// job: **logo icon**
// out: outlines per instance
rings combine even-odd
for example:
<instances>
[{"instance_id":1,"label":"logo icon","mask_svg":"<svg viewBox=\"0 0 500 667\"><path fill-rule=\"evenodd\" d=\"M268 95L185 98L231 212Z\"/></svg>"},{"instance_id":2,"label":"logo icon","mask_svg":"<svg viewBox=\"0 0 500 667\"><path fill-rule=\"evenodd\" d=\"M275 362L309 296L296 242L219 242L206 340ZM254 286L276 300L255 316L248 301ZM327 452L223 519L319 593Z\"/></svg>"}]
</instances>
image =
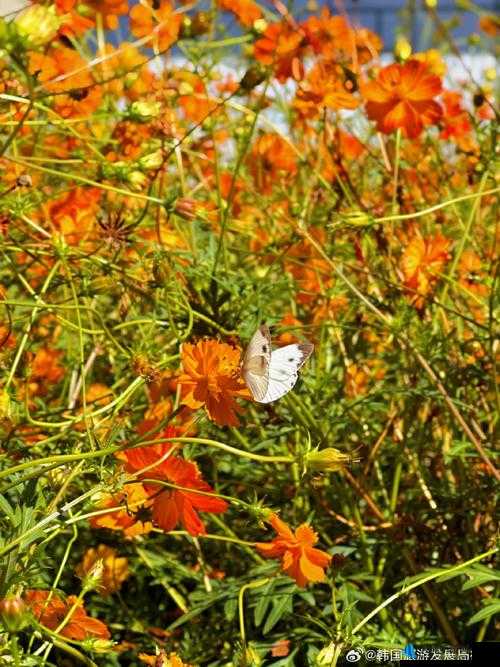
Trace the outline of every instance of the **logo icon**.
<instances>
[{"instance_id":1,"label":"logo icon","mask_svg":"<svg viewBox=\"0 0 500 667\"><path fill-rule=\"evenodd\" d=\"M360 651L355 649L350 649L352 650L349 650L345 657L346 661L351 663L358 662L361 658L361 653Z\"/></svg>"},{"instance_id":2,"label":"logo icon","mask_svg":"<svg viewBox=\"0 0 500 667\"><path fill-rule=\"evenodd\" d=\"M406 645L404 649L403 654L406 658L407 659L415 660L416 658L416 654L414 646L411 643Z\"/></svg>"}]
</instances>

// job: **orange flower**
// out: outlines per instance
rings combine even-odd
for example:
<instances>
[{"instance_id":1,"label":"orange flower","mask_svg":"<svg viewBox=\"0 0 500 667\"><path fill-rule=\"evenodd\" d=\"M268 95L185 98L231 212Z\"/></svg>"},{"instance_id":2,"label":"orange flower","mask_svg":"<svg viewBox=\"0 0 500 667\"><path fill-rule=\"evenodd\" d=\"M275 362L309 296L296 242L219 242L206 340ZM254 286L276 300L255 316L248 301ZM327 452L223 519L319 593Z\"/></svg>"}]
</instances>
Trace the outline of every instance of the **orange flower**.
<instances>
[{"instance_id":1,"label":"orange flower","mask_svg":"<svg viewBox=\"0 0 500 667\"><path fill-rule=\"evenodd\" d=\"M285 21L281 22L273 23L268 26L261 38L256 41L254 45L254 56L257 61L274 68L276 78L283 83L292 75L294 61L299 61L303 58L308 42L305 34L303 30L295 28Z\"/></svg>"},{"instance_id":2,"label":"orange flower","mask_svg":"<svg viewBox=\"0 0 500 667\"><path fill-rule=\"evenodd\" d=\"M90 71L88 62L74 50L66 47L53 47L45 54L35 52L29 54L29 70L49 92L58 93L54 98L54 110L65 118L89 115L98 108L102 97L101 87L96 85Z\"/></svg>"},{"instance_id":3,"label":"orange flower","mask_svg":"<svg viewBox=\"0 0 500 667\"><path fill-rule=\"evenodd\" d=\"M68 621L60 631L59 634L73 640L80 641L93 637L103 639L110 639L110 634L108 628L102 621L88 616L81 601L75 596L69 596L64 602L57 594L52 594L47 603L51 591L45 590L28 590L25 595L25 600L37 620L48 629L55 631L65 618L72 607L77 603Z\"/></svg>"},{"instance_id":4,"label":"orange flower","mask_svg":"<svg viewBox=\"0 0 500 667\"><path fill-rule=\"evenodd\" d=\"M94 225L101 195L100 190L96 188L90 188L74 187L66 193L44 205L46 216L58 231L64 235L66 242L72 245L79 242L88 235Z\"/></svg>"},{"instance_id":5,"label":"orange flower","mask_svg":"<svg viewBox=\"0 0 500 667\"><path fill-rule=\"evenodd\" d=\"M59 364L59 360L62 355L62 352L48 347L44 347L37 350L31 365L31 379L35 381L43 380L49 384L57 384L64 376L65 372L64 367Z\"/></svg>"},{"instance_id":6,"label":"orange flower","mask_svg":"<svg viewBox=\"0 0 500 667\"><path fill-rule=\"evenodd\" d=\"M323 113L325 107L334 110L345 109L354 110L359 104L359 100L351 94L355 91L357 84L354 78L350 78L349 73L341 67L332 62L319 62L309 72L306 79L300 83L293 105L303 117L313 118Z\"/></svg>"},{"instance_id":7,"label":"orange flower","mask_svg":"<svg viewBox=\"0 0 500 667\"><path fill-rule=\"evenodd\" d=\"M369 29L352 27L344 17L331 15L329 9L324 7L319 17L311 16L304 22L303 27L313 48L314 52L332 60L352 63L353 65L366 63L381 52L383 45L381 39Z\"/></svg>"},{"instance_id":8,"label":"orange flower","mask_svg":"<svg viewBox=\"0 0 500 667\"><path fill-rule=\"evenodd\" d=\"M98 508L111 510L107 512L90 518L90 527L95 528L106 528L112 530L122 531L127 538L131 538L148 533L152 530L153 526L149 519L150 515L149 508L151 503L143 485L139 483L127 484L125 491L113 494L103 494L98 504Z\"/></svg>"},{"instance_id":9,"label":"orange flower","mask_svg":"<svg viewBox=\"0 0 500 667\"><path fill-rule=\"evenodd\" d=\"M414 294L412 301L417 308L421 308L424 302L423 297L430 292L449 258L449 249L451 241L439 233L432 237L423 238L418 232L408 245L404 251L401 262L406 287L410 289Z\"/></svg>"},{"instance_id":10,"label":"orange flower","mask_svg":"<svg viewBox=\"0 0 500 667\"><path fill-rule=\"evenodd\" d=\"M119 590L122 584L129 577L128 562L127 558L117 556L117 550L101 543L96 549L92 548L87 549L80 564L76 567L76 574L81 578L88 574L97 563L101 561L103 569L101 578L97 587L97 591L104 597L105 597Z\"/></svg>"},{"instance_id":11,"label":"orange flower","mask_svg":"<svg viewBox=\"0 0 500 667\"><path fill-rule=\"evenodd\" d=\"M361 88L363 95L367 101L366 110L369 118L377 122L377 129L384 133L390 133L401 127L405 136L415 138L420 134L424 126L437 123L442 118L442 108L433 98L441 93L441 81L436 75L432 74L424 63L414 60L410 60L403 64L395 63L383 68L379 72L376 80L365 84Z\"/></svg>"},{"instance_id":12,"label":"orange flower","mask_svg":"<svg viewBox=\"0 0 500 667\"><path fill-rule=\"evenodd\" d=\"M239 423L237 413L243 412L235 401L236 397L250 398L250 394L239 373L240 351L230 345L213 340L204 340L194 344L183 343L181 355L183 371L178 380L182 395L182 403L193 409L198 409L204 406L209 418L221 425L237 426Z\"/></svg>"},{"instance_id":13,"label":"orange flower","mask_svg":"<svg viewBox=\"0 0 500 667\"><path fill-rule=\"evenodd\" d=\"M473 250L465 250L462 254L458 266L459 282L464 288L480 297L484 297L489 293L489 289L485 281L485 273L483 269L481 260L477 253Z\"/></svg>"},{"instance_id":14,"label":"orange flower","mask_svg":"<svg viewBox=\"0 0 500 667\"><path fill-rule=\"evenodd\" d=\"M143 653L139 653L138 658L144 663L153 667L192 667L192 665L183 662L181 658L178 657L176 653L170 653L167 658L167 655L163 649L156 655L151 655Z\"/></svg>"},{"instance_id":15,"label":"orange flower","mask_svg":"<svg viewBox=\"0 0 500 667\"><path fill-rule=\"evenodd\" d=\"M165 51L177 40L182 20L181 14L176 13L172 5L169 0L163 0L159 3L149 0L149 4L136 4L130 11L130 30L135 37L140 38L150 35L154 38L154 42L158 47L160 51Z\"/></svg>"},{"instance_id":16,"label":"orange flower","mask_svg":"<svg viewBox=\"0 0 500 667\"><path fill-rule=\"evenodd\" d=\"M104 26L109 29L116 30L119 25L118 16L123 15L121 16L127 15L129 9L128 6L128 0L85 0L85 4L93 9L95 13L101 14L104 20Z\"/></svg>"},{"instance_id":17,"label":"orange flower","mask_svg":"<svg viewBox=\"0 0 500 667\"><path fill-rule=\"evenodd\" d=\"M289 142L282 138L279 134L273 133L263 133L256 141L253 147L249 161L249 166L257 188L264 193L271 193L272 185L278 178L284 178L297 172L297 157Z\"/></svg>"},{"instance_id":18,"label":"orange flower","mask_svg":"<svg viewBox=\"0 0 500 667\"><path fill-rule=\"evenodd\" d=\"M462 101L460 93L453 91L444 91L442 96L445 110L443 117L443 127L440 133L440 138L454 140L460 148L465 151L472 151L474 144L470 137L472 126L468 113L462 106Z\"/></svg>"},{"instance_id":19,"label":"orange flower","mask_svg":"<svg viewBox=\"0 0 500 667\"><path fill-rule=\"evenodd\" d=\"M262 17L262 12L259 6L252 0L217 0L217 3L220 8L226 11L233 13L238 19L241 24L246 27L251 27L254 23L257 20Z\"/></svg>"},{"instance_id":20,"label":"orange flower","mask_svg":"<svg viewBox=\"0 0 500 667\"><path fill-rule=\"evenodd\" d=\"M217 513L225 512L228 506L224 500L213 495L214 491L202 478L199 470L195 463L170 454L172 447L169 442L126 450L122 456L126 461L126 470L131 473L139 473L139 479L144 480L158 479L178 486L194 490L185 490L166 488L152 482L144 482L144 487L152 502L152 516L154 523L167 532L174 529L180 522L191 535L205 534L205 527L198 514L199 511ZM169 427L166 431L171 435L175 434L175 428ZM141 473L146 467L147 471Z\"/></svg>"},{"instance_id":21,"label":"orange flower","mask_svg":"<svg viewBox=\"0 0 500 667\"><path fill-rule=\"evenodd\" d=\"M308 524L303 524L294 532L273 513L268 520L278 534L270 543L256 543L256 547L265 557L276 558L281 558L282 570L296 581L298 585L303 587L309 582L317 582L324 581L325 577L324 569L329 565L332 557L328 554L314 547L318 540L317 535Z\"/></svg>"}]
</instances>

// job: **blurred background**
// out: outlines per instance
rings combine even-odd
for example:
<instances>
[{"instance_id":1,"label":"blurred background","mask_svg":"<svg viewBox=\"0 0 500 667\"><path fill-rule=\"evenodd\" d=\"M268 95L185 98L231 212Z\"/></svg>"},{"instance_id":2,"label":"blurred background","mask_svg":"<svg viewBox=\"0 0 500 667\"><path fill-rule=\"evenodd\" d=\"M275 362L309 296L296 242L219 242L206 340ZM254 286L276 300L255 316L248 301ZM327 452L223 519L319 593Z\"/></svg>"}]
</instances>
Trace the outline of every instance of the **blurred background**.
<instances>
[{"instance_id":1,"label":"blurred background","mask_svg":"<svg viewBox=\"0 0 500 667\"><path fill-rule=\"evenodd\" d=\"M415 51L427 49L431 42L435 45L439 39L435 25L431 22L425 9L423 0L297 0L289 3L285 0L283 4L290 7L294 17L299 18L310 13L316 13L321 7L328 6L333 13L347 12L352 21L377 32L383 39L386 50L392 50L395 40L398 36L403 35L409 39ZM472 44L468 38L478 27L478 13L497 13L500 8L499 0L477 0L473 2L466 0L436 0L435 10L445 29L451 32L460 50L468 50ZM4 16L29 4L28 0L0 0L0 15ZM233 18L228 16L227 25L229 32L237 32L238 28ZM273 9L273 0L266 0L260 5ZM207 7L209 3L204 0L196 4L197 8ZM130 6L136 4L139 0L130 0Z\"/></svg>"}]
</instances>

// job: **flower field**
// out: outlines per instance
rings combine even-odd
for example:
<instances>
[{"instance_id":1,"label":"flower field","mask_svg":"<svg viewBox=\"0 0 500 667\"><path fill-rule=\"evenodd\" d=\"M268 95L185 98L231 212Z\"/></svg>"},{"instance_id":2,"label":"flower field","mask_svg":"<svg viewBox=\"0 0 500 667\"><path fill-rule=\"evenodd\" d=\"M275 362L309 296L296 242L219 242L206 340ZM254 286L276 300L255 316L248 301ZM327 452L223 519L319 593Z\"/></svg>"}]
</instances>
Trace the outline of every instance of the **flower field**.
<instances>
[{"instance_id":1,"label":"flower field","mask_svg":"<svg viewBox=\"0 0 500 667\"><path fill-rule=\"evenodd\" d=\"M451 652L498 637L500 603L497 536L498 440L500 398L498 177L496 71L488 65L472 73L434 0L419 1L431 39L427 51L414 50L401 29L392 53L379 36L346 13L341 2L299 13L281 0L215 0L205 3L164 0L33 0L26 9L0 18L0 664L13 666L336 667L350 650L374 650L382 662L409 644ZM480 56L498 56L499 19L464 0L456 6L475 15L467 47ZM460 72L450 70L448 55L461 62Z\"/></svg>"}]
</instances>

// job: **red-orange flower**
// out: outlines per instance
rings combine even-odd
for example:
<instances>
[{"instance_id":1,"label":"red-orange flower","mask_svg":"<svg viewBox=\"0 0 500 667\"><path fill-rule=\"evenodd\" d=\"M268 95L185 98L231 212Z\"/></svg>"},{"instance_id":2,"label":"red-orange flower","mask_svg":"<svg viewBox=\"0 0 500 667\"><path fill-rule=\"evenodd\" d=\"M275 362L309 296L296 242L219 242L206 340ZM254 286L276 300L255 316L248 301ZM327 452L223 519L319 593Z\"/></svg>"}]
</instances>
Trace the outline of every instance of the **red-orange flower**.
<instances>
[{"instance_id":1,"label":"red-orange flower","mask_svg":"<svg viewBox=\"0 0 500 667\"><path fill-rule=\"evenodd\" d=\"M51 630L55 631L63 621L74 604L78 601L68 621L60 631L59 634L73 640L82 641L91 637L103 639L110 639L110 634L108 628L103 622L87 615L82 602L78 600L76 596L69 596L64 602L57 594L52 594L48 603L47 601L51 591L45 590L28 590L25 595L25 601L39 622Z\"/></svg>"},{"instance_id":2,"label":"red-orange flower","mask_svg":"<svg viewBox=\"0 0 500 667\"><path fill-rule=\"evenodd\" d=\"M131 449L124 452L123 457L126 462L126 471L139 474L137 479L164 481L189 490L184 490L165 487L153 482L143 482L152 503L152 516L154 523L167 532L174 529L179 523L192 535L206 534L205 527L197 512L223 513L229 507L224 500L216 496L211 486L202 479L200 471L194 462L169 454L172 448L171 443L159 443L154 445ZM170 429L171 434L175 433L175 429Z\"/></svg>"},{"instance_id":3,"label":"red-orange flower","mask_svg":"<svg viewBox=\"0 0 500 667\"><path fill-rule=\"evenodd\" d=\"M279 535L268 543L256 543L257 549L266 557L281 559L282 570L296 581L299 586L304 586L311 582L319 582L325 579L324 569L329 565L332 557L328 554L314 547L318 540L317 535L308 524L303 524L293 533L286 523L279 519L276 514L272 514L268 521Z\"/></svg>"},{"instance_id":4,"label":"red-orange flower","mask_svg":"<svg viewBox=\"0 0 500 667\"><path fill-rule=\"evenodd\" d=\"M407 138L415 138L420 134L424 126L437 123L442 118L442 108L433 98L441 93L441 81L439 77L431 73L425 64L416 60L410 60L403 64L395 63L383 68L379 72L376 80L364 84L361 89L364 97L367 101L366 106L367 115L372 120L376 121L378 130L384 133L392 133L400 127Z\"/></svg>"},{"instance_id":5,"label":"red-orange flower","mask_svg":"<svg viewBox=\"0 0 500 667\"><path fill-rule=\"evenodd\" d=\"M237 413L243 412L234 399L240 397L249 398L250 394L239 373L240 351L230 345L213 340L204 340L194 344L184 343L181 352L183 371L178 380L181 389L182 403L193 409L205 408L210 419L221 425L237 426L239 423Z\"/></svg>"}]
</instances>

